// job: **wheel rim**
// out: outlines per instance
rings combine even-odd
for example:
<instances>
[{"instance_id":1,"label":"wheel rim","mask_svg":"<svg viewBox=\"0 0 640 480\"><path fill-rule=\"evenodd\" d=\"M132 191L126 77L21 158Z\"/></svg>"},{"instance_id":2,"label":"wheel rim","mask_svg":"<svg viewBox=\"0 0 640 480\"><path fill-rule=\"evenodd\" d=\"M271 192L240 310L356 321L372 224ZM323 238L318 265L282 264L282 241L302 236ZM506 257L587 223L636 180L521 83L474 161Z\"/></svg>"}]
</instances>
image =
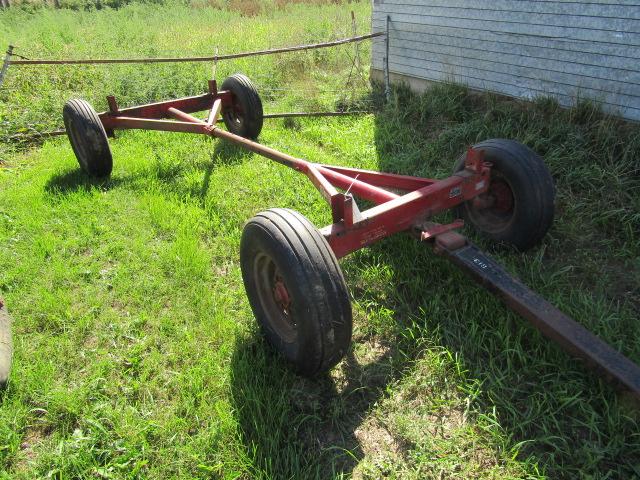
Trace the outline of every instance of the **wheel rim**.
<instances>
[{"instance_id":1,"label":"wheel rim","mask_svg":"<svg viewBox=\"0 0 640 480\"><path fill-rule=\"evenodd\" d=\"M293 343L297 337L297 325L293 318L292 311L293 303L286 284L278 268L272 258L261 251L254 259L254 267L253 271L254 281L257 289L259 300L263 310L266 314L268 323L282 340L287 343Z\"/></svg>"},{"instance_id":2,"label":"wheel rim","mask_svg":"<svg viewBox=\"0 0 640 480\"><path fill-rule=\"evenodd\" d=\"M483 231L494 234L503 231L509 227L514 220L517 207L517 202L511 185L508 181L500 172L493 170L491 174L490 184L488 190L483 194L466 203L465 206L469 220Z\"/></svg>"},{"instance_id":3,"label":"wheel rim","mask_svg":"<svg viewBox=\"0 0 640 480\"><path fill-rule=\"evenodd\" d=\"M243 127L244 123L244 112L242 107L235 97L233 97L231 107L226 109L223 113L223 116L227 125L230 130L241 131Z\"/></svg>"}]
</instances>

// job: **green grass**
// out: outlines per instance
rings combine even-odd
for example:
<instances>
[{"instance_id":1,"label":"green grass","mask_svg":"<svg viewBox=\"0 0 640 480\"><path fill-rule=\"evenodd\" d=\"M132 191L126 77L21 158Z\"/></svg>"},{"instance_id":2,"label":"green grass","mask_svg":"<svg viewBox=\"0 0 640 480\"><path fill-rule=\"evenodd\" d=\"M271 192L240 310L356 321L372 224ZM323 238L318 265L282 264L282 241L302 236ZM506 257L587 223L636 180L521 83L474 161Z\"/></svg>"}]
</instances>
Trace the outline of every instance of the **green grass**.
<instances>
[{"instance_id":1,"label":"green grass","mask_svg":"<svg viewBox=\"0 0 640 480\"><path fill-rule=\"evenodd\" d=\"M332 373L312 381L296 377L260 338L241 283L237 246L244 221L269 206L296 208L320 226L330 222L329 210L306 178L260 157L195 135L125 131L112 143L115 165L111 179L100 183L83 177L65 137L32 147L4 142L0 174L0 289L14 316L15 363L9 388L0 395L0 468L5 478L403 478L632 478L640 476L640 440L638 411L623 397L447 263L408 237L396 236L341 261L352 296L355 326L353 349ZM260 142L310 160L428 176L446 176L465 146L490 137L517 138L545 156L558 190L556 222L542 244L524 255L496 249L467 232L535 290L639 363L640 251L640 128L605 116L587 102L565 111L546 98L530 104L470 94L462 87L443 84L418 97L401 88L377 115L353 118L266 122ZM171 6L132 5L117 11L0 13L0 43L16 42L25 55L59 57L207 54L220 44L221 53L317 40L349 33L351 8L366 30L368 3L326 6L298 5L250 19L229 11ZM103 94L114 93L126 104L202 91L211 65L162 65L23 70L13 69L1 91L0 122L5 140L26 125L38 130L59 127L61 105L71 96L83 96L105 109ZM239 69L256 78L266 93L267 111L334 106L350 70L349 49L254 59L218 65L218 78ZM358 99L365 91L360 87L347 91Z\"/></svg>"},{"instance_id":2,"label":"green grass","mask_svg":"<svg viewBox=\"0 0 640 480\"><path fill-rule=\"evenodd\" d=\"M19 10L3 11L0 20L0 43L16 45L15 53L31 58L128 58L210 56L280 47L319 42L353 35L350 12L355 11L359 34L369 31L369 6L364 3L354 3L347 6L325 6L291 5L285 9L277 9L256 19L247 17L236 11L189 7L176 2L163 6L134 3L120 10L105 9L100 11L42 10L32 14ZM62 127L61 111L65 101L74 97L86 98L98 111L107 110L106 95L114 94L122 107L178 96L194 95L204 93L213 69L213 62L79 66L11 66L0 93L0 160L16 142L15 135L52 131ZM216 78L220 81L234 72L249 72L258 86L270 112L332 109L359 100L366 89L366 70L355 71L353 67L354 45L333 49L320 49L285 55L250 57L221 62L216 66ZM360 53L366 66L371 53L364 43Z\"/></svg>"}]
</instances>

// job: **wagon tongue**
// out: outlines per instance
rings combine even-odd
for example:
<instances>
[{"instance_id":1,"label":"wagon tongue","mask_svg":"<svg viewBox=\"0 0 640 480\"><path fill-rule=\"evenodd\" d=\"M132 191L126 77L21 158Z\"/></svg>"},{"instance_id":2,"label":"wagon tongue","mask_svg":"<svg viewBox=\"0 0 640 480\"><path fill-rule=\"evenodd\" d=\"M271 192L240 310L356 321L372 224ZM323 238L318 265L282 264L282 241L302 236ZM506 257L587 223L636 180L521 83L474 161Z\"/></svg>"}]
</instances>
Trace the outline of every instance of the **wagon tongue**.
<instances>
[{"instance_id":1,"label":"wagon tongue","mask_svg":"<svg viewBox=\"0 0 640 480\"><path fill-rule=\"evenodd\" d=\"M599 370L609 380L614 380L629 390L636 399L640 400L640 367L585 328L567 316L507 272L504 268L461 235L450 230L441 234L435 235L434 250L451 261L467 273L477 282L496 295L513 310L529 321L542 333L573 355L582 359Z\"/></svg>"}]
</instances>

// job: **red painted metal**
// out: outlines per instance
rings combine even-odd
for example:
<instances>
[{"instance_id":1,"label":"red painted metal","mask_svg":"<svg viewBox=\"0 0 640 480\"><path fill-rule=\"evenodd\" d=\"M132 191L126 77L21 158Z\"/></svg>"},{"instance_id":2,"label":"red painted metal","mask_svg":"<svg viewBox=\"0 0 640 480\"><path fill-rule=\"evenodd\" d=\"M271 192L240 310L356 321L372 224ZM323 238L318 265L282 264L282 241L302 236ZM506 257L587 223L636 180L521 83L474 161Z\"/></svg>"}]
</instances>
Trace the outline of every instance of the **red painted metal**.
<instances>
[{"instance_id":1,"label":"red painted metal","mask_svg":"<svg viewBox=\"0 0 640 480\"><path fill-rule=\"evenodd\" d=\"M481 153L469 149L465 169L453 176L443 180L437 180L376 172L367 170L316 164L289 155L219 128L215 123L222 108L231 103L230 93L224 91L218 92L215 84L210 84L210 94L156 103L123 109L117 107L114 99L109 100L110 111L99 114L104 126L109 130L124 129L146 129L204 134L224 139L240 145L254 152L304 173L331 206L333 223L320 230L338 257L344 256L354 251L400 231L404 231L434 215L484 193L489 183L490 165L483 162ZM353 196L375 203L376 206L361 212ZM209 110L207 120L198 119L190 113ZM389 190L408 192L402 195ZM177 120L167 120L168 116Z\"/></svg>"},{"instance_id":2,"label":"red painted metal","mask_svg":"<svg viewBox=\"0 0 640 480\"><path fill-rule=\"evenodd\" d=\"M273 290L274 299L277 305L281 308L283 312L288 312L291 302L290 296L286 287L284 283L281 279L276 279L276 281Z\"/></svg>"},{"instance_id":3,"label":"red painted metal","mask_svg":"<svg viewBox=\"0 0 640 480\"><path fill-rule=\"evenodd\" d=\"M463 227L464 223L462 219L458 219L453 222L449 224L439 224L431 222L426 222L418 226L420 231L420 239L424 241L433 239L453 230Z\"/></svg>"},{"instance_id":4,"label":"red painted metal","mask_svg":"<svg viewBox=\"0 0 640 480\"><path fill-rule=\"evenodd\" d=\"M214 81L209 87L214 91L201 95L153 103L125 108L119 108L113 96L106 97L111 110L98 114L105 128L110 128L113 124L115 128L119 128L114 120L117 117L124 117L146 119L162 119L170 116L168 113L169 109L174 108L186 113L192 113L211 109L216 101L219 100L222 108L231 104L231 94L227 91L215 91L216 86Z\"/></svg>"},{"instance_id":5,"label":"red painted metal","mask_svg":"<svg viewBox=\"0 0 640 480\"><path fill-rule=\"evenodd\" d=\"M310 180L319 191L331 207L332 213L332 219L335 223L341 221L344 217L345 213L344 209L345 195L337 191L337 190L318 170L313 164L308 164L306 174Z\"/></svg>"},{"instance_id":6,"label":"red painted metal","mask_svg":"<svg viewBox=\"0 0 640 480\"><path fill-rule=\"evenodd\" d=\"M222 100L218 98L214 101L213 106L212 106L207 119L207 124L211 126L215 124L216 123L221 111L222 105Z\"/></svg>"},{"instance_id":7,"label":"red painted metal","mask_svg":"<svg viewBox=\"0 0 640 480\"><path fill-rule=\"evenodd\" d=\"M320 230L325 237L338 258L393 234L410 229L415 224L445 210L449 209L487 190L489 167L485 167L484 171L479 175L466 169L455 175L376 206L361 213L361 218L348 229L343 224L335 223Z\"/></svg>"},{"instance_id":8,"label":"red painted metal","mask_svg":"<svg viewBox=\"0 0 640 480\"><path fill-rule=\"evenodd\" d=\"M495 177L490 183L491 164L483 161L483 152L469 149L466 156L464 169L446 179L436 180L350 168L316 164L278 151L221 129L215 124L222 109L233 104L230 92L218 92L216 84L211 81L208 94L128 108L120 109L112 96L108 101L110 110L99 115L107 132L119 129L146 129L204 134L227 140L305 174L331 206L333 223L320 230L338 258L398 232L410 231L423 240L434 241L434 249L467 271L477 280L499 295L510 306L530 321L546 335L557 341L569 351L596 364L634 392L640 399L640 368L530 291L452 230L462 226L460 219L447 225L437 225L427 220L434 215L471 200L475 208L509 209L513 207L513 199ZM289 296L285 285L280 282L273 287L274 300L284 309L288 308ZM373 202L375 206L363 211L359 209L354 196ZM206 121L196 118L191 113L209 110Z\"/></svg>"},{"instance_id":9,"label":"red painted metal","mask_svg":"<svg viewBox=\"0 0 640 480\"><path fill-rule=\"evenodd\" d=\"M336 166L322 165L323 167L353 178L357 178L362 181L378 187L407 191L414 190L431 184L436 182L436 180L424 178L385 173L374 171Z\"/></svg>"},{"instance_id":10,"label":"red painted metal","mask_svg":"<svg viewBox=\"0 0 640 480\"><path fill-rule=\"evenodd\" d=\"M113 116L101 120L105 129L110 129L114 130L121 129L139 129L188 133L207 134L206 130L200 125L190 122L166 120L162 119L148 119L135 117L117 116Z\"/></svg>"},{"instance_id":11,"label":"red painted metal","mask_svg":"<svg viewBox=\"0 0 640 480\"><path fill-rule=\"evenodd\" d=\"M317 170L334 185L358 196L366 200L379 204L398 198L399 195L355 178L350 177L334 171L323 166L317 165Z\"/></svg>"}]
</instances>

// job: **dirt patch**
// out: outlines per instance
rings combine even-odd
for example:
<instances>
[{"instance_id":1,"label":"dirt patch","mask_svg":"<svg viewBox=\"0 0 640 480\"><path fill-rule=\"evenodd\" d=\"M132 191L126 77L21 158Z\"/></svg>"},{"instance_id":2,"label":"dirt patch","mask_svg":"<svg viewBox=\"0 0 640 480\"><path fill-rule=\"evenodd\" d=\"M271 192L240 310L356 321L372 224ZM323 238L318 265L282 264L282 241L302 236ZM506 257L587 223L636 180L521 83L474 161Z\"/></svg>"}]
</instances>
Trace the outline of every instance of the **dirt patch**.
<instances>
[{"instance_id":1,"label":"dirt patch","mask_svg":"<svg viewBox=\"0 0 640 480\"><path fill-rule=\"evenodd\" d=\"M44 441L45 441L49 434L49 429L41 426L29 426L22 439L14 468L16 472L27 471L32 463L34 462L37 456L36 448Z\"/></svg>"},{"instance_id":2,"label":"dirt patch","mask_svg":"<svg viewBox=\"0 0 640 480\"><path fill-rule=\"evenodd\" d=\"M378 419L374 418L370 418L357 428L354 433L364 454L370 457L392 457L402 455L404 450L401 442L393 436L385 426L380 423Z\"/></svg>"}]
</instances>

